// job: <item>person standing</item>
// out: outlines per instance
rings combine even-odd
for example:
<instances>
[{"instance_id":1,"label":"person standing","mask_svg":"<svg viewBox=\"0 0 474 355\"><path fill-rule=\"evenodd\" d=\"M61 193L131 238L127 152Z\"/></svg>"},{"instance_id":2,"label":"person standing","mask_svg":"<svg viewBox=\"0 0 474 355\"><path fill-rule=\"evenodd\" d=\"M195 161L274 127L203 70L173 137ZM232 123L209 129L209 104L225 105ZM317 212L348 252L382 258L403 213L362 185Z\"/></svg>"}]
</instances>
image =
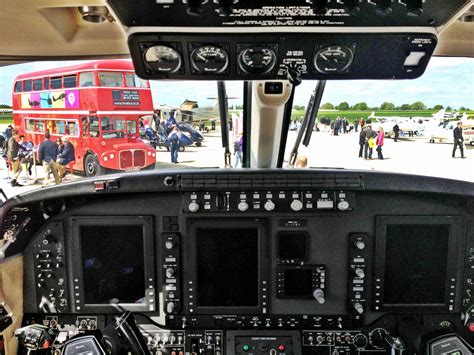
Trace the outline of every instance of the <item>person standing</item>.
<instances>
[{"instance_id":1,"label":"person standing","mask_svg":"<svg viewBox=\"0 0 474 355\"><path fill-rule=\"evenodd\" d=\"M355 119L353 122L353 124L355 132L358 132L358 127L359 123L358 119Z\"/></svg>"},{"instance_id":2,"label":"person standing","mask_svg":"<svg viewBox=\"0 0 474 355\"><path fill-rule=\"evenodd\" d=\"M11 165L12 174L13 174L11 182L11 187L20 186L24 186L17 182L18 177L22 171L20 154L20 150L22 150L22 146L18 142L19 134L17 130L13 129L10 137L8 141L8 145L7 156L8 160Z\"/></svg>"},{"instance_id":3,"label":"person standing","mask_svg":"<svg viewBox=\"0 0 474 355\"><path fill-rule=\"evenodd\" d=\"M338 136L339 132L341 128L342 123L340 117L337 117L337 118L334 125L334 136Z\"/></svg>"},{"instance_id":4,"label":"person standing","mask_svg":"<svg viewBox=\"0 0 474 355\"><path fill-rule=\"evenodd\" d=\"M363 153L367 138L366 133L366 129L362 128L359 135L359 158L363 158Z\"/></svg>"},{"instance_id":5,"label":"person standing","mask_svg":"<svg viewBox=\"0 0 474 355\"><path fill-rule=\"evenodd\" d=\"M237 138L234 142L234 153L235 159L234 168L237 168L242 166L242 153L243 137L241 133L240 135L236 137Z\"/></svg>"},{"instance_id":6,"label":"person standing","mask_svg":"<svg viewBox=\"0 0 474 355\"><path fill-rule=\"evenodd\" d=\"M359 124L361 128L361 130L363 129L365 125L365 121L363 117L361 117L359 121Z\"/></svg>"},{"instance_id":7,"label":"person standing","mask_svg":"<svg viewBox=\"0 0 474 355\"><path fill-rule=\"evenodd\" d=\"M384 158L382 152L382 148L384 144L384 131L382 127L379 127L376 139L376 142L377 148L376 148L379 160L383 160Z\"/></svg>"},{"instance_id":8,"label":"person standing","mask_svg":"<svg viewBox=\"0 0 474 355\"><path fill-rule=\"evenodd\" d=\"M33 165L33 149L34 147L32 142L29 142L25 140L25 136L24 135L20 135L20 145L24 148L19 152L20 160L23 170L25 170L26 178L27 179L28 177L28 173L31 177L32 173L31 169Z\"/></svg>"},{"instance_id":9,"label":"person standing","mask_svg":"<svg viewBox=\"0 0 474 355\"><path fill-rule=\"evenodd\" d=\"M394 142L397 142L398 141L400 129L398 123L397 123L393 126L394 138Z\"/></svg>"},{"instance_id":10,"label":"person standing","mask_svg":"<svg viewBox=\"0 0 474 355\"><path fill-rule=\"evenodd\" d=\"M454 146L452 154L452 158L455 158L455 154L458 146L459 146L461 154L461 158L464 158L464 148L463 144L464 140L462 132L462 122L458 122L456 129L455 127L453 131L454 141Z\"/></svg>"},{"instance_id":11,"label":"person standing","mask_svg":"<svg viewBox=\"0 0 474 355\"><path fill-rule=\"evenodd\" d=\"M376 144L375 142L375 138L377 135L372 129L371 125L367 125L366 132L366 141L364 147L364 159L370 159L371 161L372 157L373 149Z\"/></svg>"},{"instance_id":12,"label":"person standing","mask_svg":"<svg viewBox=\"0 0 474 355\"><path fill-rule=\"evenodd\" d=\"M67 136L62 136L61 140L63 144L63 149L58 153L57 166L58 174L61 180L66 174L66 167L70 162L75 161L75 150L73 144L72 144Z\"/></svg>"},{"instance_id":13,"label":"person standing","mask_svg":"<svg viewBox=\"0 0 474 355\"><path fill-rule=\"evenodd\" d=\"M56 159L58 155L58 145L55 143L50 141L50 133L46 131L45 136L45 140L39 145L38 152L38 158L44 169L45 177L47 177L51 171L52 172L55 180L55 184L59 184L61 180L57 170Z\"/></svg>"},{"instance_id":14,"label":"person standing","mask_svg":"<svg viewBox=\"0 0 474 355\"><path fill-rule=\"evenodd\" d=\"M346 117L342 120L343 129L343 133L346 134L348 133L348 129L349 123Z\"/></svg>"},{"instance_id":15,"label":"person standing","mask_svg":"<svg viewBox=\"0 0 474 355\"><path fill-rule=\"evenodd\" d=\"M178 153L179 151L181 134L182 134L179 130L176 125L172 125L171 127L170 125L171 130L170 134L168 136L168 140L170 144L171 160L172 163L178 163Z\"/></svg>"}]
</instances>

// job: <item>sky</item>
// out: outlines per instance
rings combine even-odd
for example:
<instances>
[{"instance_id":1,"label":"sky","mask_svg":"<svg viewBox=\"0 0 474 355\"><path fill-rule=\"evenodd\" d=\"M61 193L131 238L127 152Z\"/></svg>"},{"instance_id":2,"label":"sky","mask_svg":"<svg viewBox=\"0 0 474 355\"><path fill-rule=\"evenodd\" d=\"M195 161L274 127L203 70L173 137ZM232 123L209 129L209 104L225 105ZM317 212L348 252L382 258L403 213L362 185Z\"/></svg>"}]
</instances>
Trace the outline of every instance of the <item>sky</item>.
<instances>
[{"instance_id":1,"label":"sky","mask_svg":"<svg viewBox=\"0 0 474 355\"><path fill-rule=\"evenodd\" d=\"M474 58L459 58L433 57L424 75L420 78L413 80L354 80L327 81L322 103L330 102L336 105L346 100L350 105L365 101L370 107L379 106L386 101L391 102L398 106L418 101L422 101L429 107L439 104L445 107L450 106L456 109L462 106L474 109ZM198 101L199 106L203 107L215 104L215 100L211 100L207 98L217 97L217 85L215 81L155 81L151 83L154 105L156 106L164 104L172 106L178 106L186 99ZM61 62L35 62L24 64L0 67L0 104L11 105L11 94L14 79L18 74L81 63L81 61ZM316 85L317 81L307 80L297 87L295 97L294 104L306 106L312 92ZM238 98L228 102L230 106L242 104L243 86L242 81L228 81L226 84L228 96Z\"/></svg>"}]
</instances>

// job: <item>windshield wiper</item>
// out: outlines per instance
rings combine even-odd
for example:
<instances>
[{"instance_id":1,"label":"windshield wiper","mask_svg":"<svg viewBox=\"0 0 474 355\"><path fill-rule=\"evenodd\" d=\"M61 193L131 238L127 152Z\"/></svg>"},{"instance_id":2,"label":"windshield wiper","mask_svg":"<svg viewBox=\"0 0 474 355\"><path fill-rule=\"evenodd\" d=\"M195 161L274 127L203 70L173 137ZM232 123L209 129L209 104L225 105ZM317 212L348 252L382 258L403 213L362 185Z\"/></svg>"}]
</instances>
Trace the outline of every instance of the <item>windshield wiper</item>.
<instances>
[{"instance_id":1,"label":"windshield wiper","mask_svg":"<svg viewBox=\"0 0 474 355\"><path fill-rule=\"evenodd\" d=\"M307 146L309 145L313 129L319 109L322 98L324 92L326 81L322 80L317 83L315 90L312 93L307 107L305 113L303 121L298 133L295 143L290 155L289 161L289 165L293 167L295 165L298 153L298 149L300 145L304 135L303 145Z\"/></svg>"}]
</instances>

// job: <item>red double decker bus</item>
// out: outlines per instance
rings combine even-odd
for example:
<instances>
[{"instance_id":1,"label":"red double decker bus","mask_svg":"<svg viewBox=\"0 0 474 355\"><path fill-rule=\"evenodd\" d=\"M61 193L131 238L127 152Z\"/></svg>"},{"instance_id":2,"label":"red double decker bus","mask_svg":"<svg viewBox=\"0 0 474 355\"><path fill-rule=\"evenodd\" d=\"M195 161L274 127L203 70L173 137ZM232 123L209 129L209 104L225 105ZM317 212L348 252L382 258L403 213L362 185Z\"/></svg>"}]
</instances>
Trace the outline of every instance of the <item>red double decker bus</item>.
<instances>
[{"instance_id":1,"label":"red double decker bus","mask_svg":"<svg viewBox=\"0 0 474 355\"><path fill-rule=\"evenodd\" d=\"M131 61L123 60L100 60L77 65L19 75L15 80L13 91L13 111L15 127L37 146L43 141L45 132L49 131L53 140L67 135L75 148L75 157L74 170L83 171L88 177L104 173L106 169L124 171L147 169L153 169L156 161L156 152L152 147L147 145L140 139L139 128L139 117L153 114L153 107L151 90L148 82L140 79L135 75Z\"/></svg>"}]
</instances>

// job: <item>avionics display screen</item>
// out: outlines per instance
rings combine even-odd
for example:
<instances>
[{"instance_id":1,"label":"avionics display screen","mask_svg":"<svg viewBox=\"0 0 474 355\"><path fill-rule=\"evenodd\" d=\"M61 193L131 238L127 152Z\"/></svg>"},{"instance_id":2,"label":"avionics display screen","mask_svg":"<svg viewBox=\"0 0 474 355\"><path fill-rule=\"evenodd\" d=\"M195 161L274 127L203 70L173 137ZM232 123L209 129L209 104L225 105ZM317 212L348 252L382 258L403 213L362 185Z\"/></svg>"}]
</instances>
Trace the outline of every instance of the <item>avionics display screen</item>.
<instances>
[{"instance_id":1,"label":"avionics display screen","mask_svg":"<svg viewBox=\"0 0 474 355\"><path fill-rule=\"evenodd\" d=\"M259 307L259 228L196 228L196 254L197 288L197 303L199 307Z\"/></svg>"},{"instance_id":2,"label":"avionics display screen","mask_svg":"<svg viewBox=\"0 0 474 355\"><path fill-rule=\"evenodd\" d=\"M84 304L141 304L145 302L145 285L144 228L140 225L81 225L80 230L80 236L82 259L82 266L84 297Z\"/></svg>"},{"instance_id":3,"label":"avionics display screen","mask_svg":"<svg viewBox=\"0 0 474 355\"><path fill-rule=\"evenodd\" d=\"M312 293L312 269L286 269L284 272L284 292L285 296L296 297L311 297Z\"/></svg>"}]
</instances>

